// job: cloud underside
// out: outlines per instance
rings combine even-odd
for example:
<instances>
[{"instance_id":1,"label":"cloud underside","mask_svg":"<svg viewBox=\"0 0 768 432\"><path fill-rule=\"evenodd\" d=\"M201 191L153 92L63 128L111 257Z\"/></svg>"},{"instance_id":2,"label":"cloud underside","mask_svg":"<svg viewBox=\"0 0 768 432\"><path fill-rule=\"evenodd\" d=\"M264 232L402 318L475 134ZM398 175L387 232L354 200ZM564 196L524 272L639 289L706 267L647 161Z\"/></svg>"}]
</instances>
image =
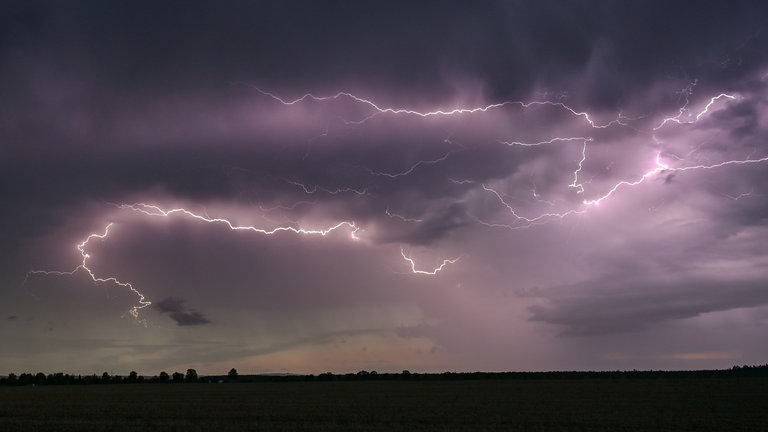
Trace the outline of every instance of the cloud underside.
<instances>
[{"instance_id":1,"label":"cloud underside","mask_svg":"<svg viewBox=\"0 0 768 432\"><path fill-rule=\"evenodd\" d=\"M688 319L708 313L745 308L758 308L768 304L768 293L765 288L765 281L714 283L710 281L697 281L693 279L682 285L671 285L652 280L623 283L617 280L601 281L588 287L574 286L558 288L558 293L547 299L546 303L529 307L532 320L556 325L563 329L563 334L570 336L585 336L601 334L633 332L640 331L667 321Z\"/></svg>"},{"instance_id":2,"label":"cloud underside","mask_svg":"<svg viewBox=\"0 0 768 432\"><path fill-rule=\"evenodd\" d=\"M156 303L155 308L162 313L167 313L169 317L175 321L178 326L195 326L211 323L202 313L190 308L185 305L186 301L177 297L168 297Z\"/></svg>"}]
</instances>

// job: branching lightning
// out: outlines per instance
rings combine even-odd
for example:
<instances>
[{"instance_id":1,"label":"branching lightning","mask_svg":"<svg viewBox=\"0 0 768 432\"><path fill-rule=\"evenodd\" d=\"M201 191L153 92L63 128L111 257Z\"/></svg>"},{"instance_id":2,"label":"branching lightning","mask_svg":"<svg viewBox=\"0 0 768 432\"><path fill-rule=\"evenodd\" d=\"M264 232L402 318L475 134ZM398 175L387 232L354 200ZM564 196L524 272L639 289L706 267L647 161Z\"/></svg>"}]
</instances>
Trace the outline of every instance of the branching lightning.
<instances>
[{"instance_id":1,"label":"branching lightning","mask_svg":"<svg viewBox=\"0 0 768 432\"><path fill-rule=\"evenodd\" d=\"M321 102L346 99L359 103L372 109L373 113L359 120L345 120L349 124L362 124L381 114L404 115L423 117L439 117L482 113L509 106L517 106L524 109L539 106L548 106L561 109L585 120L594 129L605 129L615 125L627 126L624 121L629 119L619 113L615 119L603 124L596 123L590 116L588 112L578 111L564 103L546 100L525 102L521 101L505 101L482 106L455 108L450 110L440 109L429 111L421 111L405 108L382 107L372 101L348 92L341 92L328 96L318 96L308 93L298 98L291 100L284 99L275 94L256 87L251 87L256 91L275 100L284 105L293 105L308 101Z\"/></svg>"},{"instance_id":2,"label":"branching lightning","mask_svg":"<svg viewBox=\"0 0 768 432\"><path fill-rule=\"evenodd\" d=\"M209 223L223 224L233 231L251 231L257 233L268 235L273 235L280 232L292 232L296 234L313 235L325 236L338 229L345 227L349 228L351 238L357 239L356 233L359 229L354 222L347 221L343 221L324 229L310 229L298 228L291 226L279 226L271 229L267 229L246 225L238 225L225 218L212 218L198 214L184 208L176 208L165 210L158 206L144 203L136 203L132 204L122 204L116 205L122 209L130 209L144 214L149 216L166 217L170 217L176 215L187 217Z\"/></svg>"},{"instance_id":3,"label":"branching lightning","mask_svg":"<svg viewBox=\"0 0 768 432\"><path fill-rule=\"evenodd\" d=\"M490 227L499 227L516 230L564 219L568 216L587 213L588 208L599 205L621 190L636 187L655 175L700 170L707 170L737 165L768 163L768 157L731 160L709 164L672 166L662 161L661 152L656 153L654 164L643 174L632 180L623 179L616 182L599 195L590 194L581 178L587 158L587 145L595 140L588 136L571 136L528 142L512 140L497 142L506 146L533 147L582 142L580 159L576 160L571 183L563 186L574 190L582 202L572 208L557 212L553 211L532 215L513 207L498 190L482 180L447 178L456 185L480 185L483 191L495 197L512 218L512 223L491 223L470 215L478 224ZM371 100L346 92L339 92L329 96L315 96L309 92L291 101L255 87L259 93L287 106L308 102L322 102L344 100L363 106L366 112L355 120L342 120L347 124L361 125L379 115L428 117L443 117L484 113L506 107L529 109L535 107L549 107L561 110L584 121L592 129L604 129L614 126L628 127L637 130L626 122L640 119L626 117L620 112L614 119L604 123L596 123L587 111L579 111L560 101L505 101L479 106L422 111L406 108L383 107ZM113 204L119 209L132 211L146 216L167 218L178 217L206 223L222 225L233 231L270 235L287 232L299 235L324 236L339 230L347 230L351 239L359 240L358 233L362 229L352 221L341 221L321 229L302 228L295 224L267 228L251 225L241 225L223 217L211 217L207 213L201 214L182 207L170 208L140 202L132 204ZM113 225L109 223L102 233L92 233L75 246L81 257L81 263L72 271L55 271L33 270L27 273L27 279L33 275L71 276L79 272L87 274L94 283L111 283L130 290L138 297L138 302L128 312L137 320L141 310L151 305L150 301L130 283L122 281L112 276L99 276L89 265L88 245L92 240L106 240ZM722 93L715 96L695 115L688 106L693 84L680 93L685 100L676 115L664 118L647 133L660 145L653 133L670 124L689 125L697 122L710 112L718 101L738 99L733 95ZM402 172L382 172L363 167L370 176L388 177L393 179L410 175L421 166L441 163L460 150L452 149L436 159L419 160ZM282 180L301 189L307 196L322 192L333 195L344 193L368 195L368 190L349 187L327 188L318 185L309 186L283 177ZM435 276L446 267L459 261L461 256L451 259L444 259L440 265L431 270L418 269L414 260L401 246L400 253L413 274ZM394 213L387 206L385 215L407 222L422 222L422 219L410 218ZM534 187L532 196L536 202L542 202L554 207L554 201L543 200ZM301 204L315 202L301 201L285 209L290 210ZM735 197L728 196L735 200L753 194L749 192ZM328 128L319 136L328 137ZM682 164L686 159L678 158Z\"/></svg>"},{"instance_id":4,"label":"branching lightning","mask_svg":"<svg viewBox=\"0 0 768 432\"><path fill-rule=\"evenodd\" d=\"M654 132L660 129L670 122L681 124L693 124L700 120L701 117L708 113L711 106L717 101L723 98L732 100L736 99L736 96L723 93L720 94L711 98L709 102L699 113L694 116L688 109L688 100L687 95L690 93L686 93L686 100L684 105L680 108L678 113L676 116L664 118L660 124L653 128ZM683 119L684 116L689 119Z\"/></svg>"},{"instance_id":5,"label":"branching lightning","mask_svg":"<svg viewBox=\"0 0 768 432\"><path fill-rule=\"evenodd\" d=\"M31 275L51 275L62 276L66 275L71 276L79 272L85 272L94 283L112 283L121 287L128 289L138 296L138 303L130 308L128 312L138 321L139 311L151 305L151 302L146 299L145 295L140 292L130 283L121 281L115 277L101 277L96 275L93 269L88 266L88 261L91 256L86 252L86 248L89 242L94 239L98 239L103 240L107 238L114 223L108 223L102 234L96 233L92 233L83 241L75 246L79 252L82 259L80 264L73 271L58 271L32 270L28 272L25 279L25 284Z\"/></svg>"},{"instance_id":6,"label":"branching lightning","mask_svg":"<svg viewBox=\"0 0 768 432\"><path fill-rule=\"evenodd\" d=\"M225 218L213 218L206 215L198 214L184 208L174 208L167 210L155 205L142 203L132 204L115 204L118 208L136 211L148 216L163 217L181 216L208 223L222 224L234 231L249 231L266 235L272 235L282 232L291 232L296 234L325 236L341 228L348 228L352 239L358 239L356 234L359 229L353 222L343 221L324 229L312 229L298 228L291 226L280 226L270 229L265 229L254 226L238 225ZM44 275L71 276L79 272L85 272L94 283L111 283L128 289L138 296L138 303L130 308L128 312L138 321L140 310L150 306L151 302L147 300L145 295L138 290L130 283L124 282L113 276L104 277L98 276L94 270L88 266L88 261L91 256L86 250L87 245L94 239L106 240L114 223L109 223L102 233L92 233L83 241L75 246L82 258L81 263L72 271L60 271L32 270L27 273L24 283L33 275Z\"/></svg>"}]
</instances>

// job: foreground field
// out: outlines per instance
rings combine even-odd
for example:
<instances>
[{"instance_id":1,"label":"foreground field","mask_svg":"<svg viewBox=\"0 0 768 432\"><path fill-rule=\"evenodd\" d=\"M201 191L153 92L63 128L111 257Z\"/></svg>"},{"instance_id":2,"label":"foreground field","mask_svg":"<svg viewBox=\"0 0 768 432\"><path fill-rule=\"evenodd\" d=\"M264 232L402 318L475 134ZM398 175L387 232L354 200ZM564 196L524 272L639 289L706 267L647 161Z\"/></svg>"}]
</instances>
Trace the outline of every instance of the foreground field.
<instances>
[{"instance_id":1,"label":"foreground field","mask_svg":"<svg viewBox=\"0 0 768 432\"><path fill-rule=\"evenodd\" d=\"M435 381L307 382L237 384L93 385L0 387L0 431L235 431L252 430L380 431L389 430L426 431L721 431L763 431L768 423L768 378L713 379L578 379Z\"/></svg>"}]
</instances>

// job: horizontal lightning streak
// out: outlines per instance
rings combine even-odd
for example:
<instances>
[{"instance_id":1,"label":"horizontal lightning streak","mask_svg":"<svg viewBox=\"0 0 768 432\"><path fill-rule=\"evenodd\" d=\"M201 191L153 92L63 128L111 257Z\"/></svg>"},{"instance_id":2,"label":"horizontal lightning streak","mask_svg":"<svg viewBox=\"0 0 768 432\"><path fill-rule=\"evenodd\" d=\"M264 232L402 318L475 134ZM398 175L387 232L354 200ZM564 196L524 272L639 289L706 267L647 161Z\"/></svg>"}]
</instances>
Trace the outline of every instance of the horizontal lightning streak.
<instances>
[{"instance_id":1,"label":"horizontal lightning streak","mask_svg":"<svg viewBox=\"0 0 768 432\"><path fill-rule=\"evenodd\" d=\"M297 228L290 226L280 226L270 229L259 228L254 226L236 225L229 220L224 218L212 218L198 214L184 208L175 208L168 210L164 210L158 206L142 203L137 203L133 204L121 204L116 206L122 209L130 209L150 216L169 217L173 215L181 215L205 222L210 223L217 223L225 225L230 229L234 231L250 231L267 235L271 235L285 231L292 232L297 234L316 235L325 236L334 231L340 228L345 227L352 228L351 237L357 239L356 234L359 229L354 222L342 221L328 228L316 230Z\"/></svg>"},{"instance_id":2,"label":"horizontal lightning streak","mask_svg":"<svg viewBox=\"0 0 768 432\"><path fill-rule=\"evenodd\" d=\"M622 181L616 184L605 194L597 199L587 200L583 201L585 205L598 205L603 201L615 193L620 187L627 187L636 186L642 183L650 176L664 172L682 172L696 170L704 170L713 169L733 165L743 165L768 162L768 156L758 159L734 160L730 160L719 163L707 165L699 165L679 167L671 167L661 162L659 153L657 154L656 161L656 167L642 175L638 180L632 181Z\"/></svg>"},{"instance_id":3,"label":"horizontal lightning streak","mask_svg":"<svg viewBox=\"0 0 768 432\"><path fill-rule=\"evenodd\" d=\"M346 98L370 107L374 110L374 114L357 121L347 121L352 124L361 124L371 119L378 114L410 115L424 117L451 116L465 114L484 113L491 110L508 106L518 106L522 108L529 108L535 106L549 106L563 109L578 117L582 117L591 127L598 129L604 129L614 125L626 125L623 121L624 117L619 115L616 119L604 124L596 124L587 112L578 111L561 102L547 101L532 101L528 102L518 101L506 101L468 108L456 108L448 110L441 109L430 111L420 111L407 108L401 108L381 107L372 101L344 91L328 96L318 96L308 93L298 98L291 100L284 99L273 93L265 91L257 87L252 87L258 92L275 100L284 105L293 105L310 100L321 102Z\"/></svg>"},{"instance_id":4,"label":"horizontal lightning streak","mask_svg":"<svg viewBox=\"0 0 768 432\"><path fill-rule=\"evenodd\" d=\"M368 193L367 187L363 189L347 188L341 188L331 189L315 185L316 186L309 187L304 184L299 182L286 179L282 179L287 183L300 187L305 193L310 195L316 193L320 191L327 193L331 195L336 195L342 193L346 193L350 192L359 195L367 195Z\"/></svg>"},{"instance_id":5,"label":"horizontal lightning streak","mask_svg":"<svg viewBox=\"0 0 768 432\"><path fill-rule=\"evenodd\" d=\"M570 210L560 213L545 213L532 217L525 217L517 213L513 206L506 202L498 191L484 184L482 185L483 189L495 195L498 199L509 211L516 221L522 221L524 225L494 224L475 218L481 224L490 227L502 227L510 229L526 228L544 223L551 219L562 219L570 215L586 213L588 206L596 206L612 196L621 188L638 186L654 175L669 172L682 172L698 170L706 170L735 165L742 165L762 163L768 162L768 156L758 159L730 160L714 164L704 165L695 165L679 167L671 167L660 160L660 153L656 155L654 168L641 175L638 179L633 181L623 180L615 184L604 194L596 198L583 200L584 208ZM569 187L576 187L579 194L584 192L583 186L576 183L577 177ZM574 173L576 177L585 159L585 152L578 168Z\"/></svg>"},{"instance_id":6,"label":"horizontal lightning streak","mask_svg":"<svg viewBox=\"0 0 768 432\"><path fill-rule=\"evenodd\" d=\"M396 218L401 220L405 222L413 222L420 223L424 221L422 219L412 218L408 218L399 214L394 213L390 212L390 210L388 206L385 211L385 214L391 218Z\"/></svg>"},{"instance_id":7,"label":"horizontal lightning streak","mask_svg":"<svg viewBox=\"0 0 768 432\"><path fill-rule=\"evenodd\" d=\"M532 218L519 215L515 210L513 206L507 203L498 191L482 183L482 188L486 191L490 192L497 197L501 204L505 206L516 220L521 221L528 225L538 224L547 219L555 219L557 218L562 219L573 214L581 214L585 212L585 210L571 210L561 213L544 213ZM486 226L490 224L482 223Z\"/></svg>"},{"instance_id":8,"label":"horizontal lightning streak","mask_svg":"<svg viewBox=\"0 0 768 432\"><path fill-rule=\"evenodd\" d=\"M549 140L534 142L508 141L499 141L499 143L509 146L515 146L532 147L539 146L556 143L557 142L584 141L582 142L592 142L594 138L580 137L556 137Z\"/></svg>"},{"instance_id":9,"label":"horizontal lightning streak","mask_svg":"<svg viewBox=\"0 0 768 432\"><path fill-rule=\"evenodd\" d=\"M433 160L420 160L415 163L409 168L405 171L397 173L392 173L378 172L373 170L369 168L365 168L368 173L375 176L385 176L391 178L395 178L408 175L412 173L415 169L422 165L429 165L436 164L445 160L456 150L448 151L444 156Z\"/></svg>"}]
</instances>

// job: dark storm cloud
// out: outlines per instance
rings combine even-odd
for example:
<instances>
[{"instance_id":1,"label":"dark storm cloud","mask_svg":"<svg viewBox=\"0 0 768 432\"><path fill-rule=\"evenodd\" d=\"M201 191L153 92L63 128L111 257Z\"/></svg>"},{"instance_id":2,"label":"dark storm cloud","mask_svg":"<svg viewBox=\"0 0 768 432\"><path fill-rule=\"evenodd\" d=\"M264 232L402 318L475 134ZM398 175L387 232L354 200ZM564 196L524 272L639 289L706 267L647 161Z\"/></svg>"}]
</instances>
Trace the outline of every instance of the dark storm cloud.
<instances>
[{"instance_id":1,"label":"dark storm cloud","mask_svg":"<svg viewBox=\"0 0 768 432\"><path fill-rule=\"evenodd\" d=\"M203 315L199 312L192 310L177 312L173 312L168 315L180 326L190 326L206 324L211 322Z\"/></svg>"},{"instance_id":2,"label":"dark storm cloud","mask_svg":"<svg viewBox=\"0 0 768 432\"><path fill-rule=\"evenodd\" d=\"M182 311L186 309L185 305L184 307L185 300L177 297L169 297L157 302L155 305L156 308L162 312L168 313L173 312L178 312Z\"/></svg>"},{"instance_id":3,"label":"dark storm cloud","mask_svg":"<svg viewBox=\"0 0 768 432\"><path fill-rule=\"evenodd\" d=\"M129 280L154 303L141 314L167 316L210 340L232 340L220 328L240 333L256 348L231 355L271 354L327 343L345 334L369 339L395 337L414 344L402 351L435 353L434 341L453 347L478 347L475 358L490 357L475 336L484 334L504 352L509 336L485 330L552 323L565 334L586 336L645 329L706 314L766 304L764 270L768 185L764 164L714 170L666 171L644 177L659 161L674 167L765 157L768 7L757 2L563 1L392 2L32 1L0 1L0 206L0 227L2 287L18 287L30 267L68 271L83 261L74 245L114 222L109 238L93 238L85 249L98 275ZM341 221L355 222L357 242L344 229L325 238L233 232L222 223L210 224L176 215L165 221L118 205L137 202L187 207L210 218L227 217L245 225L325 228ZM132 293L106 283L93 284L81 269L62 291L44 288L66 284L54 276L35 275L29 283L42 297L60 295L69 306L89 309L75 300L111 289L114 309L136 300ZM514 101L550 101L571 106L510 104L471 114L436 116L384 112L348 97L283 104L307 94L330 96L346 90L381 107L425 112ZM409 274L400 249L417 258L414 268L431 270L446 258L463 258L436 277ZM544 286L520 305L499 294L529 283ZM687 125L711 98L724 91L738 96L717 101L708 114ZM584 200L600 198L621 181L626 183L602 204L584 211ZM27 316L0 292L4 316ZM195 345L195 354L214 362L220 352ZM170 357L185 360L184 341ZM619 119L625 126L596 127ZM205 305L205 315L187 305ZM74 331L57 324L56 334ZM574 138L540 145L556 137Z\"/></svg>"},{"instance_id":4,"label":"dark storm cloud","mask_svg":"<svg viewBox=\"0 0 768 432\"><path fill-rule=\"evenodd\" d=\"M98 2L53 3L11 2L6 3L3 84L11 96L2 102L5 141L13 157L4 158L3 185L24 183L25 189L4 186L6 200L48 200L52 203L80 198L113 201L158 186L191 199L240 196L246 191L268 203L281 192L299 195L275 179L301 179L313 186L371 188L379 194L400 193L406 185L427 193L456 194L442 185L445 176L502 177L511 169L503 158L483 159L487 151L459 153L445 161L444 169L421 168L400 184L351 172L345 163L394 172L407 168L418 159L402 158L404 148L413 147L414 136L362 154L349 151L360 143L353 137L300 163L307 147L269 151L286 138L264 137L259 129L242 136L248 121L234 121L233 99L239 104L269 103L240 82L300 95L307 90L324 93L361 86L388 105L415 103L408 94L448 101L456 96L453 81L469 78L483 82L487 99L530 98L537 87L558 90L573 77L584 95L572 94L568 102L595 107L601 105L628 107L624 100L655 86L661 74L677 76L679 86L689 76L708 75L707 87L743 77L759 66L762 9L742 3L724 5L706 2L691 13L685 5L597 2L588 6L564 2L542 2L536 6L515 2L482 2L478 5L426 3L399 7L379 2L319 5L314 2L258 3L227 7L205 2L117 2L108 6ZM242 167L261 176L244 187L225 167ZM430 133L419 139L424 145L443 145L443 137ZM744 60L718 63L718 51ZM737 22L743 34L717 30L731 28ZM379 163L390 158L389 169ZM217 127L210 119L224 119Z\"/></svg>"},{"instance_id":5,"label":"dark storm cloud","mask_svg":"<svg viewBox=\"0 0 768 432\"><path fill-rule=\"evenodd\" d=\"M564 335L573 336L586 336L598 334L619 333L638 331L666 321L687 319L711 312L724 311L740 308L755 308L768 304L768 295L764 280L741 282L731 282L726 285L719 281L699 280L693 278L678 282L660 281L651 279L629 281L622 275L588 283L556 288L542 295L547 299L545 304L530 306L531 320L553 324L561 328Z\"/></svg>"},{"instance_id":6,"label":"dark storm cloud","mask_svg":"<svg viewBox=\"0 0 768 432\"><path fill-rule=\"evenodd\" d=\"M207 324L211 322L201 313L184 305L187 302L183 299L176 297L168 297L156 303L154 307L162 313L166 313L180 326L193 326Z\"/></svg>"}]
</instances>

